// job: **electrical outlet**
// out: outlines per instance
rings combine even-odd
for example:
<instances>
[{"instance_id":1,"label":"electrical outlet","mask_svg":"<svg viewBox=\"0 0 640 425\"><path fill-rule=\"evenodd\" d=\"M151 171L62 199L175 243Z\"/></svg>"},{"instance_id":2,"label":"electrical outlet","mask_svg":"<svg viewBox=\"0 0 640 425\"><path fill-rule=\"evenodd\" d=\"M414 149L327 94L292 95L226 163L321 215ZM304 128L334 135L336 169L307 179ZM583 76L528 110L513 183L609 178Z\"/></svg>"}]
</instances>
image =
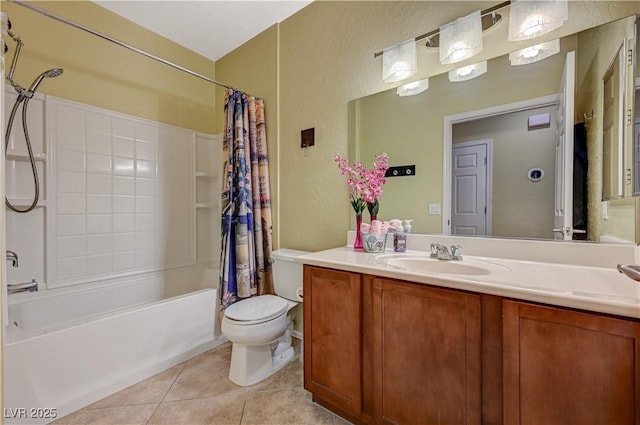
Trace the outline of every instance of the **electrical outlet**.
<instances>
[{"instance_id":1,"label":"electrical outlet","mask_svg":"<svg viewBox=\"0 0 640 425\"><path fill-rule=\"evenodd\" d=\"M407 165L403 166L399 166L391 167L386 171L385 177L394 177L407 176L411 176L415 175L415 165Z\"/></svg>"}]
</instances>

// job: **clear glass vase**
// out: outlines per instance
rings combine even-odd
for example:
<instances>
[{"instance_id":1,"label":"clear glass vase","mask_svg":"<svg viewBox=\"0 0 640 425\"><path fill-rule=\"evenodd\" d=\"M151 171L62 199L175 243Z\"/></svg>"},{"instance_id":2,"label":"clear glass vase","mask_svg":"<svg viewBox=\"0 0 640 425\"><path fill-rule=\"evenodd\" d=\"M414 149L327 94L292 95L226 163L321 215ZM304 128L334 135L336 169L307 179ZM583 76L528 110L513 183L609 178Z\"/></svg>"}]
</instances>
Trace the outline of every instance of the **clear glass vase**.
<instances>
[{"instance_id":1,"label":"clear glass vase","mask_svg":"<svg viewBox=\"0 0 640 425\"><path fill-rule=\"evenodd\" d=\"M353 246L355 250L361 250L363 249L363 245L362 241L360 227L361 229L362 219L362 214L356 214L356 238L354 242L354 246Z\"/></svg>"}]
</instances>

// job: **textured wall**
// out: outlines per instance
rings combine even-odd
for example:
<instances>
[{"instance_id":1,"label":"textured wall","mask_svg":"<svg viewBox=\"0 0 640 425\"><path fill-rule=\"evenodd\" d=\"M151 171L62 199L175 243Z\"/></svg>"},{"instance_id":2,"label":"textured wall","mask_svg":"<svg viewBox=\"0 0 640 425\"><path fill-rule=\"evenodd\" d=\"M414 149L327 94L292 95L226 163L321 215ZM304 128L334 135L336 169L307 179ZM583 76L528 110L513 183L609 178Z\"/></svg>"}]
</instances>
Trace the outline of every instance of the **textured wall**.
<instances>
[{"instance_id":1,"label":"textured wall","mask_svg":"<svg viewBox=\"0 0 640 425\"><path fill-rule=\"evenodd\" d=\"M277 94L272 98L266 97L274 88L255 89L257 94L265 93L265 99L272 108L275 100L278 110L278 140L270 139L271 153L276 142L278 153L278 198L279 214L275 221L280 247L319 250L345 244L345 231L353 225L346 185L333 160L335 153L349 154L349 101L400 85L383 83L381 79L381 58L373 59L374 53L394 44L429 31L476 10L494 5L491 1L360 2L316 1L283 22L279 25L277 82L272 82ZM570 2L570 21L552 37L561 36L639 11L637 2ZM506 43L506 24L484 35L485 50L476 58L480 60L523 47L523 43ZM225 75L248 73L247 64L252 62L253 47L249 43L233 52L235 65L226 69L227 56L216 63L217 70L225 68ZM413 79L434 75L454 67L444 68L437 63L437 55L429 54L423 48L419 57L419 72ZM300 130L315 127L316 145L305 152L300 146Z\"/></svg>"}]
</instances>

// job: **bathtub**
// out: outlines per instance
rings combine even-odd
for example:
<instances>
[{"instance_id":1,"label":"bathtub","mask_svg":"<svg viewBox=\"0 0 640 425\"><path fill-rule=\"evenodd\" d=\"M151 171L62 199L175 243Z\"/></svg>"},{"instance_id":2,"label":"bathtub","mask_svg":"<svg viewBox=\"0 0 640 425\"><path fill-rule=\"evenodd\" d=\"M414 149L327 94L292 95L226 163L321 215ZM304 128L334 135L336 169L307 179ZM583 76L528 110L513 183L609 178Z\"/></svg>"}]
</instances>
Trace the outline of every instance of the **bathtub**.
<instances>
[{"instance_id":1,"label":"bathtub","mask_svg":"<svg viewBox=\"0 0 640 425\"><path fill-rule=\"evenodd\" d=\"M180 281L180 273L168 278L167 274L157 273L89 288L45 291L33 294L17 294L9 299L8 313L9 321L5 328L3 356L4 399L3 414L6 424L33 423L46 423L65 415L216 346L226 341L217 330L215 307L217 300L217 290L212 288L199 289L197 284Z\"/></svg>"}]
</instances>

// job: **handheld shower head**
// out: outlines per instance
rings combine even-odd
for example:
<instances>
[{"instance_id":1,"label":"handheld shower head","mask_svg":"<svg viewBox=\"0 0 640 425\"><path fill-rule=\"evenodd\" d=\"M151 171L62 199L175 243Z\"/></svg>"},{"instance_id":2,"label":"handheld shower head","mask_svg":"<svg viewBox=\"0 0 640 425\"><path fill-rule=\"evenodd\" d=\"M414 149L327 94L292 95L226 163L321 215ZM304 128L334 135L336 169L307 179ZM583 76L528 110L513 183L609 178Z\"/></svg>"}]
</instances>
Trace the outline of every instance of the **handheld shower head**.
<instances>
[{"instance_id":1,"label":"handheld shower head","mask_svg":"<svg viewBox=\"0 0 640 425\"><path fill-rule=\"evenodd\" d=\"M54 78L62 74L64 69L60 68L54 68L44 72L37 77L27 91L31 92L35 92L37 88L40 84L44 78Z\"/></svg>"}]
</instances>

